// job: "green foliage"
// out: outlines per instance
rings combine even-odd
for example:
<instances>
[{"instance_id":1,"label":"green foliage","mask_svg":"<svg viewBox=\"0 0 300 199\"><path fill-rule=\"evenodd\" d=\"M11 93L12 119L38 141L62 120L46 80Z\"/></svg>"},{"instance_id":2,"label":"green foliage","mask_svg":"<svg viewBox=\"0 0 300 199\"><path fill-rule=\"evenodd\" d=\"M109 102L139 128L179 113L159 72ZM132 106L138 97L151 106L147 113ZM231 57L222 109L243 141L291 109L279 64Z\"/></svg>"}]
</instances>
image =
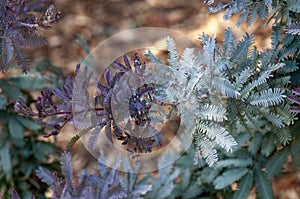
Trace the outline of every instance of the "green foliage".
<instances>
[{"instance_id":1,"label":"green foliage","mask_svg":"<svg viewBox=\"0 0 300 199\"><path fill-rule=\"evenodd\" d=\"M244 168L237 168L235 169L228 170L225 172L223 172L223 174L215 179L214 182L214 187L217 189L223 189L228 186L235 182L236 181L240 180L246 173L247 175L248 169Z\"/></svg>"},{"instance_id":2,"label":"green foliage","mask_svg":"<svg viewBox=\"0 0 300 199\"><path fill-rule=\"evenodd\" d=\"M149 53L146 54L152 62L156 63L157 67L168 73L167 79L175 82L169 84L172 91L166 91L167 95L175 92L174 98L169 96L168 100L177 100L181 101L176 92L188 90L188 97L193 89L202 97L204 96L197 88L198 83L205 89L206 84L201 82L201 78L210 79L201 74L200 68L208 68L212 66L211 62L216 63L215 69L225 73L221 80L212 69L211 74L216 74L215 80L215 87L222 94L230 98L220 108L213 104L207 104L197 110L198 117L205 120L217 122L229 120L233 129L232 134L238 135L246 131L252 135L248 141L246 154L242 148L235 150L234 160L219 160L215 168L220 169L224 163L225 170L219 177L215 176L218 180L213 182L216 188L221 188L225 191L224 187L240 180L239 185L240 189L234 193L233 198L246 198L250 192L251 188L256 185L259 198L273 198L270 184L266 176L270 178L281 173L283 166L286 161L291 146L293 157L297 163L299 155L297 145L299 138L291 143L292 137L289 128L284 126L293 124L297 114L289 112L290 106L286 100L286 88L291 82L289 76L299 69L295 58L298 54L299 37L289 36L281 37L280 29L273 28L272 39L273 49L259 53L253 45L253 36L245 35L241 42L235 43L235 37L229 28L225 33L223 50L215 49L215 43L205 36L200 36L204 41L204 55L200 61L185 50L182 56L174 55L174 44L170 50L169 66L162 68L164 64ZM208 139L202 134L195 143L205 143L205 147L200 145L200 156L205 157L209 165L217 157L217 153L210 144ZM244 13L239 22L248 19L248 26L252 21L256 8L250 4L252 10ZM195 125L203 128L203 122L190 121L194 118L189 117L185 124L191 126ZM236 155L243 150L246 157L253 157L253 159L236 159ZM194 74L195 80L187 71L194 66L193 70L198 72ZM176 81L180 81L184 87L176 89L170 86L178 85ZM276 146L285 145L284 150L277 151ZM178 63L190 63L185 65L175 64L174 59L179 59ZM238 167L238 163L243 167L229 170L231 166ZM262 165L266 165L267 173L261 170ZM203 149L207 150L211 158L207 158ZM290 11L297 12L297 10L288 5ZM196 102L201 103L201 98L196 96ZM236 171L241 175L229 175ZM238 122L232 122L236 116L238 117ZM188 81L193 82L192 86L188 87ZM271 1L265 1L266 5L270 5ZM188 113L179 113L184 117ZM183 77L183 70L188 78ZM219 128L218 133L224 132ZM276 14L278 20L280 13ZM190 116L196 111L191 111ZM258 155L259 151L264 156ZM204 65L202 60L207 61ZM171 77L176 77L175 81ZM278 63L274 62L279 59ZM298 33L288 32L292 34Z\"/></svg>"},{"instance_id":3,"label":"green foliage","mask_svg":"<svg viewBox=\"0 0 300 199\"><path fill-rule=\"evenodd\" d=\"M215 39L203 35L203 39L207 39L204 43L204 54L195 55L193 49L186 49L183 53L179 60L174 41L170 38L167 39L169 49L169 66L164 65L159 61L153 57L151 52L147 52L146 56L154 63L156 64L157 68L166 71L165 73L157 72L158 70L151 71L152 76L160 81L166 79L165 86L167 87L164 100L168 102L175 102L178 113L181 117L181 121L186 127L188 131L194 132L196 144L209 165L213 165L218 160L216 148L217 145L230 152L236 143L233 138L221 124L227 119L226 114L226 110L223 106L219 104L221 95L237 96L238 92L234 91L233 87L230 82L226 80L218 70L214 63L213 56L214 58ZM214 77L210 74L216 74ZM218 89L216 91L210 88ZM215 96L212 98L209 96Z\"/></svg>"},{"instance_id":4,"label":"green foliage","mask_svg":"<svg viewBox=\"0 0 300 199\"><path fill-rule=\"evenodd\" d=\"M212 13L214 13L224 9L224 19L227 20L233 15L239 13L239 19L236 26L240 26L244 22L246 22L248 27L251 26L256 18L263 19L268 18L268 24L272 19L276 19L275 20L274 24L284 23L291 24L294 20L295 16L300 12L300 2L297 0L288 0L280 1L262 0L258 1L244 0L230 0L229 2L216 4L213 0L208 1L203 1L210 6L208 10Z\"/></svg>"},{"instance_id":5,"label":"green foliage","mask_svg":"<svg viewBox=\"0 0 300 199\"><path fill-rule=\"evenodd\" d=\"M248 172L248 174L244 177L243 177L238 186L236 191L235 192L233 196L233 199L247 198L250 194L251 188L252 190L253 182L253 174L252 172Z\"/></svg>"},{"instance_id":6,"label":"green foliage","mask_svg":"<svg viewBox=\"0 0 300 199\"><path fill-rule=\"evenodd\" d=\"M220 11L221 9L225 9L224 18L226 20L228 20L233 14L240 13L240 16L237 25L240 26L243 22L247 21L247 26L250 26L254 21L257 17L261 19L265 18L268 16L269 12L268 8L271 4L271 1L254 1L246 0L248 1L241 0L233 1L233 0L226 3L225 4L221 3L215 6L213 6L214 2L214 0L206 2L211 6L209 8L210 12L214 13Z\"/></svg>"},{"instance_id":7,"label":"green foliage","mask_svg":"<svg viewBox=\"0 0 300 199\"><path fill-rule=\"evenodd\" d=\"M286 96L289 92L287 88L291 82L288 75L294 72L298 67L294 59L286 59L288 55L296 52L293 48L285 47L272 49L259 52L253 44L253 36L246 34L243 39L237 42L231 30L229 28L225 33L223 48L218 48L215 43L215 36L209 37L205 35L200 36L204 51L195 55L193 49L186 49L181 56L177 54L174 42L171 38L167 39L169 49L169 59L167 64L155 58L151 52L146 52L146 56L155 64L158 70L150 71L157 80L168 80L164 83L166 89L161 98L165 97L164 100L175 103L182 122L194 137L196 148L196 163L202 163L201 158L204 158L208 166L214 166L213 179L205 175L207 168L203 167L202 176L198 179L207 179L213 185L215 190L222 190L223 194L237 198L244 198L248 196L252 187L256 185L259 198L273 198L272 189L267 177L271 178L281 173L284 164L289 153L289 147L293 146L289 125L294 124L297 115L290 112L290 106ZM235 182L239 182L237 186L242 188L235 192L228 190L228 186ZM293 37L289 40L286 36L282 42L292 46L298 43ZM284 150L276 150L281 146L285 146ZM213 196L217 191L208 192ZM201 184L199 190L206 186ZM241 139L244 144L238 144ZM165 71L162 74L156 71ZM249 133L250 137L244 137ZM261 170L266 167L266 171ZM173 188L174 184L169 185Z\"/></svg>"},{"instance_id":8,"label":"green foliage","mask_svg":"<svg viewBox=\"0 0 300 199\"><path fill-rule=\"evenodd\" d=\"M276 128L278 130L275 137L271 136L270 141L279 140L279 142L286 144L290 139L290 135L281 129L294 121L295 115L289 112L285 94L286 92L285 87L289 82L276 81L280 78L279 70L285 66L284 63L274 63L271 51L265 52L258 52L253 44L253 36L246 34L241 41L237 42L233 41L234 36L229 28L225 33L224 46L222 49L218 48L215 43L215 36L209 37L201 34L200 39L202 39L204 52L195 55L193 49L186 49L180 57L177 53L174 42L171 38L167 38L169 54L168 66L152 56L152 53L148 52L145 54L160 70L154 70L150 72L160 81L166 79L165 85L167 88L164 94L166 101L175 103L182 121L188 130L193 132L196 145L200 152L200 157L205 158L207 163L211 166L218 160L217 150L216 146L223 148L226 152L232 151L236 143L231 134L238 135L242 129L237 127L231 132L228 131L227 120L234 126L238 126L242 125L248 132L254 134L257 130L261 135L253 136L253 141L249 146L249 150L256 154L262 142L258 138ZM166 71L165 73L157 72L161 70ZM238 122L233 122L237 118Z\"/></svg>"},{"instance_id":9,"label":"green foliage","mask_svg":"<svg viewBox=\"0 0 300 199\"><path fill-rule=\"evenodd\" d=\"M43 129L42 125L36 123L33 119L18 115L14 111L14 104L19 95L26 97L29 102L33 102L33 96L31 92L46 88L52 85L57 85L61 81L59 77L52 74L48 76L43 75L44 71L32 70L26 75L18 74L0 79L1 90L0 99L0 119L1 123L0 128L0 151L1 155L0 166L0 192L5 193L4 197L8 198L13 187L19 194L21 198L28 198L33 193L43 199L46 186L40 186L35 176L35 170L40 166L44 166L48 168L57 169L59 168L59 164L55 160L57 147L56 147L51 143L40 139ZM49 161L52 157L53 160Z\"/></svg>"},{"instance_id":10,"label":"green foliage","mask_svg":"<svg viewBox=\"0 0 300 199\"><path fill-rule=\"evenodd\" d=\"M289 152L287 148L285 148L277 153L269 160L268 161L266 165L267 173L268 177L271 178L281 173L283 168L284 163L287 161L288 156L288 152Z\"/></svg>"},{"instance_id":11,"label":"green foliage","mask_svg":"<svg viewBox=\"0 0 300 199\"><path fill-rule=\"evenodd\" d=\"M257 186L257 191L259 198L261 198L272 199L273 197L272 189L271 184L268 180L266 174L263 172L259 166L256 166L255 169L255 182Z\"/></svg>"}]
</instances>

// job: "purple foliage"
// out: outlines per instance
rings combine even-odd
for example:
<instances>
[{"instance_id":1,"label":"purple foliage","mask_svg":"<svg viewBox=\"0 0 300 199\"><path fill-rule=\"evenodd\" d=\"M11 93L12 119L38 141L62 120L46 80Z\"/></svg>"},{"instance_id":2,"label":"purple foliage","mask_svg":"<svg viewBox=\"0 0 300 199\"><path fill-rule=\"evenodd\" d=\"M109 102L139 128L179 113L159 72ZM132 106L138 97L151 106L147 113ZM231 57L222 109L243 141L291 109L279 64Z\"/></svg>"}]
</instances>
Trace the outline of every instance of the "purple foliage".
<instances>
[{"instance_id":1,"label":"purple foliage","mask_svg":"<svg viewBox=\"0 0 300 199\"><path fill-rule=\"evenodd\" d=\"M38 97L35 103L36 112L31 107L27 105L25 99L21 96L19 96L18 101L14 104L15 111L29 117L36 117L38 122L42 122L44 119L49 118L50 120L46 123L46 127L51 128L51 132L43 136L48 137L53 135L57 135L61 130L67 123L72 121L73 117L72 110L72 105L71 101L72 99L73 83L73 79L69 76L68 76L61 90L57 89L53 89L52 92L49 90L41 91L41 96ZM52 99L52 94L58 97L61 101L61 103L55 102ZM78 64L77 68L81 67Z\"/></svg>"},{"instance_id":2,"label":"purple foliage","mask_svg":"<svg viewBox=\"0 0 300 199\"><path fill-rule=\"evenodd\" d=\"M99 198L103 199L110 198L126 198L127 194L123 187L119 181L119 174L116 170L112 169L110 170L105 166L99 162L99 173L95 173L91 174L84 170L76 179L73 175L73 170L71 164L71 158L70 153L65 152L62 156L61 160L63 179L58 178L56 172L51 172L44 168L40 167L37 171L37 176L52 189L52 197L55 199L63 198L68 199L76 198L80 199L91 198ZM116 162L116 167L122 162L118 161L120 162ZM79 183L74 184L75 181Z\"/></svg>"},{"instance_id":3,"label":"purple foliage","mask_svg":"<svg viewBox=\"0 0 300 199\"><path fill-rule=\"evenodd\" d=\"M42 91L35 104L35 110L28 106L23 96L19 98L15 105L15 111L29 117L36 117L38 122L46 121L46 127L51 131L43 137L48 137L54 135L58 135L63 127L69 122L80 123L80 118L75 118L81 113L91 109L95 110L97 120L96 125L104 128L106 136L112 144L114 135L119 140L121 140L123 145L127 145L130 152L151 152L153 147L158 147L163 136L150 124L151 120L149 116L149 112L151 107L151 103L156 103L151 95L155 90L154 85L149 85L145 84L134 91L129 100L128 106L131 119L136 125L145 127L145 132L140 132L151 136L146 138L130 135L130 133L122 130L117 125L112 113L111 101L115 86L127 71L131 70L138 75L142 75L146 67L145 62L141 63L140 58L136 52L135 57L133 62L133 66L130 65L128 57L124 56L124 65L114 61L114 65L118 72L114 73L107 69L103 75L104 79L103 83L97 82L97 90L95 98L95 107L89 107L88 103L89 95L87 88L93 73L88 71L86 67L82 71L78 64L75 73L75 78L67 77L61 90L57 89ZM60 103L53 100L53 94L60 99ZM73 114L75 106L77 115Z\"/></svg>"},{"instance_id":4,"label":"purple foliage","mask_svg":"<svg viewBox=\"0 0 300 199\"><path fill-rule=\"evenodd\" d=\"M295 88L292 90L292 94L294 95L288 97L290 101L296 104L296 105L290 107L290 111L296 113L300 113L300 88Z\"/></svg>"},{"instance_id":5,"label":"purple foliage","mask_svg":"<svg viewBox=\"0 0 300 199\"><path fill-rule=\"evenodd\" d=\"M16 190L13 189L11 193L11 199L21 199L21 198L18 194ZM34 199L36 198L32 195L28 198L30 199Z\"/></svg>"},{"instance_id":6,"label":"purple foliage","mask_svg":"<svg viewBox=\"0 0 300 199\"><path fill-rule=\"evenodd\" d=\"M132 67L127 56L125 54L123 57L124 65L118 62L113 62L113 67L119 71L114 75L107 69L104 73L104 78L105 82L103 83L98 82L97 89L97 95L95 99L97 109L96 114L101 124L106 130L106 135L109 140L113 143L112 136L113 133L116 136L118 140L121 140L123 145L129 145L128 151L133 152L141 152L139 153L151 152L153 147L160 146L160 141L162 138L161 134L153 128L151 128L153 136L145 138L130 135L129 132L121 131L112 116L111 100L116 83L117 83L125 73L131 70L138 75L142 75L146 68L146 63L144 62L142 63L139 56L136 51ZM155 90L154 86L145 84L141 87L135 90L129 100L129 110L131 119L133 119L136 125L142 126L146 125L150 126L150 119L148 116L151 104L146 101L151 101L151 93ZM146 95L149 100L144 99Z\"/></svg>"},{"instance_id":7,"label":"purple foliage","mask_svg":"<svg viewBox=\"0 0 300 199\"><path fill-rule=\"evenodd\" d=\"M1 63L0 71L3 71L7 69L9 64L14 56L18 64L22 66L23 72L26 72L30 63L28 57L22 49L22 48L31 47L43 46L47 44L46 38L42 36L37 34L37 28L40 27L47 29L51 28L51 25L59 20L61 16L61 12L56 10L55 6L51 4L51 0L0 0L0 14L1 12L0 25L1 57Z\"/></svg>"},{"instance_id":8,"label":"purple foliage","mask_svg":"<svg viewBox=\"0 0 300 199\"><path fill-rule=\"evenodd\" d=\"M11 196L12 195L11 199L20 199L20 197L17 192L16 190L12 190Z\"/></svg>"}]
</instances>

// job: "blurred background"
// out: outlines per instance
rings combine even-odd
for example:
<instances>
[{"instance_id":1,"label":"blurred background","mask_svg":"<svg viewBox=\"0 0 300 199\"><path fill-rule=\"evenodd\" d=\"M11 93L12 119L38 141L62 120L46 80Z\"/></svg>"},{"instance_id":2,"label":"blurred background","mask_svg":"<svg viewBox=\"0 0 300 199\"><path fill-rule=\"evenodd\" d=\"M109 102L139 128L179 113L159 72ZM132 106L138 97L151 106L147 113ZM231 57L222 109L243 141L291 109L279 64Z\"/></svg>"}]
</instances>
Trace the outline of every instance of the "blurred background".
<instances>
[{"instance_id":1,"label":"blurred background","mask_svg":"<svg viewBox=\"0 0 300 199\"><path fill-rule=\"evenodd\" d=\"M147 27L158 27L169 28L185 34L197 41L199 34L204 33L211 35L216 33L218 42L222 42L223 32L227 27L231 27L239 39L245 32L254 33L259 48L268 48L270 45L269 32L270 34L270 27L264 28L264 21L260 21L248 28L244 25L238 28L235 24L238 19L234 17L227 21L223 21L223 13L209 14L207 6L204 6L201 0L190 0L186 1L178 0L85 0L56 0L55 3L58 9L62 11L63 17L59 23L55 24L52 30L48 31L41 30L48 38L48 46L39 50L34 50L31 54L33 59L47 57L56 65L67 68L68 71L73 71L80 58L85 56L84 51L75 41L79 33L88 43L91 49L102 41L119 32L134 28Z\"/></svg>"}]
</instances>

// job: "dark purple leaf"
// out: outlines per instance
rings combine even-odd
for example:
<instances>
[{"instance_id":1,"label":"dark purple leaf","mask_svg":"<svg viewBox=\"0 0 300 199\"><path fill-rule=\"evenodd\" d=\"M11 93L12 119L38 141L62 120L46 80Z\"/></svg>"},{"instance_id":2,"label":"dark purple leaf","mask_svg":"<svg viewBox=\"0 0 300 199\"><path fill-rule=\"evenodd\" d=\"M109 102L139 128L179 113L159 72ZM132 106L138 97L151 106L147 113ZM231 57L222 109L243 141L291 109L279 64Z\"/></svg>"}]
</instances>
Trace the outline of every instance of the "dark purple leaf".
<instances>
[{"instance_id":1,"label":"dark purple leaf","mask_svg":"<svg viewBox=\"0 0 300 199\"><path fill-rule=\"evenodd\" d=\"M291 106L290 109L290 111L296 113L300 113L300 106Z\"/></svg>"},{"instance_id":2,"label":"dark purple leaf","mask_svg":"<svg viewBox=\"0 0 300 199\"><path fill-rule=\"evenodd\" d=\"M61 91L60 90L55 88L55 89L52 90L53 94L54 94L58 97L65 100L69 100L69 96L65 96L65 94Z\"/></svg>"},{"instance_id":3,"label":"dark purple leaf","mask_svg":"<svg viewBox=\"0 0 300 199\"><path fill-rule=\"evenodd\" d=\"M125 55L124 54L123 58L125 65L129 70L132 70L132 68L130 64L127 56Z\"/></svg>"},{"instance_id":4,"label":"dark purple leaf","mask_svg":"<svg viewBox=\"0 0 300 199\"><path fill-rule=\"evenodd\" d=\"M292 93L296 95L300 96L300 88L294 88L293 90L292 88Z\"/></svg>"},{"instance_id":5,"label":"dark purple leaf","mask_svg":"<svg viewBox=\"0 0 300 199\"><path fill-rule=\"evenodd\" d=\"M106 69L104 72L104 78L108 86L109 85L111 88L112 84L111 86L112 80L113 78L111 73L110 70Z\"/></svg>"},{"instance_id":6,"label":"dark purple leaf","mask_svg":"<svg viewBox=\"0 0 300 199\"><path fill-rule=\"evenodd\" d=\"M1 33L2 38L4 38L1 49L2 64L0 67L0 71L7 69L7 65L11 60L13 54L19 66L21 66L24 73L28 70L30 63L29 59L23 48L31 47L42 46L47 44L46 38L42 36L37 34L37 28L43 26L49 26L44 22L51 23L56 22L60 17L61 13L55 9L55 6L51 5L46 18L43 12L47 7L49 5L49 1L43 0L28 1L24 0L0 0L1 15L0 22L2 28ZM7 47L3 48L4 44ZM43 19L43 21L39 19Z\"/></svg>"},{"instance_id":7,"label":"dark purple leaf","mask_svg":"<svg viewBox=\"0 0 300 199\"><path fill-rule=\"evenodd\" d=\"M300 100L295 96L288 96L288 99L292 102L300 105Z\"/></svg>"},{"instance_id":8,"label":"dark purple leaf","mask_svg":"<svg viewBox=\"0 0 300 199\"><path fill-rule=\"evenodd\" d=\"M111 82L112 87L115 86L116 82L118 82L125 73L123 72L118 72L113 78Z\"/></svg>"},{"instance_id":9,"label":"dark purple leaf","mask_svg":"<svg viewBox=\"0 0 300 199\"><path fill-rule=\"evenodd\" d=\"M111 122L108 122L106 126L105 127L105 134L108 140L109 140L109 144L112 145L113 145L114 141L113 143L111 128Z\"/></svg>"},{"instance_id":10,"label":"dark purple leaf","mask_svg":"<svg viewBox=\"0 0 300 199\"><path fill-rule=\"evenodd\" d=\"M12 196L11 199L21 199L16 190L14 188L11 193Z\"/></svg>"},{"instance_id":11,"label":"dark purple leaf","mask_svg":"<svg viewBox=\"0 0 300 199\"><path fill-rule=\"evenodd\" d=\"M120 70L120 71L125 72L129 71L130 69L127 68L118 62L116 61L113 62L113 67Z\"/></svg>"}]
</instances>

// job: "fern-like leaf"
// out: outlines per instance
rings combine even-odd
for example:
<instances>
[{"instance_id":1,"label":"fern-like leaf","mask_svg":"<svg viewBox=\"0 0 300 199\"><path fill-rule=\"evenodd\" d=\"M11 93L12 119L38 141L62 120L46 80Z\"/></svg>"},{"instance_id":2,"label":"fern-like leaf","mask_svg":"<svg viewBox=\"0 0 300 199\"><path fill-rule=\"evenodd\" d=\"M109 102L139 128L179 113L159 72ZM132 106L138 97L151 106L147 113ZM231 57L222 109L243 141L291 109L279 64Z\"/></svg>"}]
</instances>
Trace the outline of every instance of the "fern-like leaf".
<instances>
[{"instance_id":1,"label":"fern-like leaf","mask_svg":"<svg viewBox=\"0 0 300 199\"><path fill-rule=\"evenodd\" d=\"M253 162L251 158L238 158L234 159L227 159L218 161L216 165L215 166L216 169L222 168L239 167L246 167L252 164Z\"/></svg>"},{"instance_id":2,"label":"fern-like leaf","mask_svg":"<svg viewBox=\"0 0 300 199\"><path fill-rule=\"evenodd\" d=\"M237 74L236 81L234 83L235 88L238 92L239 91L242 89L243 85L244 84L248 81L252 74L252 70L251 72L250 68L247 68L245 69L240 73Z\"/></svg>"},{"instance_id":3,"label":"fern-like leaf","mask_svg":"<svg viewBox=\"0 0 300 199\"><path fill-rule=\"evenodd\" d=\"M88 140L88 148L92 150L94 150L98 141L98 139L100 132L102 128L100 127L95 127L94 130L93 128L90 136ZM106 128L105 126L104 128Z\"/></svg>"},{"instance_id":4,"label":"fern-like leaf","mask_svg":"<svg viewBox=\"0 0 300 199\"><path fill-rule=\"evenodd\" d=\"M255 182L257 190L258 195L260 198L269 199L273 199L273 195L271 183L268 180L266 175L257 164L255 167Z\"/></svg>"},{"instance_id":5,"label":"fern-like leaf","mask_svg":"<svg viewBox=\"0 0 300 199\"><path fill-rule=\"evenodd\" d=\"M279 69L278 72L285 74L285 73L289 73L297 71L299 68L296 61L294 60L286 60L283 62L285 65L285 66Z\"/></svg>"},{"instance_id":6,"label":"fern-like leaf","mask_svg":"<svg viewBox=\"0 0 300 199\"><path fill-rule=\"evenodd\" d=\"M246 21L248 16L250 16L248 15L252 13L248 11L250 10L243 10L245 11L241 12L237 22L236 25L239 27Z\"/></svg>"},{"instance_id":7,"label":"fern-like leaf","mask_svg":"<svg viewBox=\"0 0 300 199\"><path fill-rule=\"evenodd\" d=\"M268 17L269 13L269 9L268 9L271 3L271 0L267 0L266 2L265 0L265 4L259 3L261 2L257 2L256 5L258 9L257 11L258 13L259 18L262 19Z\"/></svg>"},{"instance_id":8,"label":"fern-like leaf","mask_svg":"<svg viewBox=\"0 0 300 199\"><path fill-rule=\"evenodd\" d=\"M274 88L272 91L272 89L264 90L254 94L253 96L249 97L249 101L251 105L268 107L277 105L283 102L285 97L287 96L283 95L284 91L278 88Z\"/></svg>"},{"instance_id":9,"label":"fern-like leaf","mask_svg":"<svg viewBox=\"0 0 300 199\"><path fill-rule=\"evenodd\" d=\"M203 42L203 46L205 63L207 64L209 68L212 67L212 63L214 62L215 52L216 43L215 42L216 36L215 34L210 37L207 36L209 35L201 34L203 35L199 35L199 39Z\"/></svg>"},{"instance_id":10,"label":"fern-like leaf","mask_svg":"<svg viewBox=\"0 0 300 199\"><path fill-rule=\"evenodd\" d=\"M201 107L200 112L199 110L200 117L206 120L209 120L218 122L222 122L227 119L226 114L226 109L224 107L220 106L213 105L207 104L205 104L205 105Z\"/></svg>"},{"instance_id":11,"label":"fern-like leaf","mask_svg":"<svg viewBox=\"0 0 300 199\"><path fill-rule=\"evenodd\" d=\"M144 54L151 62L151 63L160 65L164 65L165 66L164 62L163 62L156 58L150 50L147 50Z\"/></svg>"},{"instance_id":12,"label":"fern-like leaf","mask_svg":"<svg viewBox=\"0 0 300 199\"><path fill-rule=\"evenodd\" d=\"M256 7L257 6L252 6L254 7L252 11L253 12L249 12L247 18L247 27L250 27L256 18L256 17L258 13Z\"/></svg>"},{"instance_id":13,"label":"fern-like leaf","mask_svg":"<svg viewBox=\"0 0 300 199\"><path fill-rule=\"evenodd\" d=\"M228 80L224 78L215 77L213 80L213 86L218 89L221 93L229 97L233 98L237 98L241 95L240 94L239 92L235 90L235 86Z\"/></svg>"},{"instance_id":14,"label":"fern-like leaf","mask_svg":"<svg viewBox=\"0 0 300 199\"><path fill-rule=\"evenodd\" d=\"M288 5L288 9L293 12L298 13L300 13L300 1L298 0L288 0L286 1Z\"/></svg>"},{"instance_id":15,"label":"fern-like leaf","mask_svg":"<svg viewBox=\"0 0 300 199\"><path fill-rule=\"evenodd\" d=\"M52 186L54 182L53 179L52 173L47 169L41 167L40 166L36 172L36 174L41 181L45 183L49 186Z\"/></svg>"},{"instance_id":16,"label":"fern-like leaf","mask_svg":"<svg viewBox=\"0 0 300 199\"><path fill-rule=\"evenodd\" d=\"M233 53L234 56L232 58L232 62L237 62L242 56L243 58L246 53L247 55L250 46L253 45L254 41L254 36L255 35L251 34L252 35L246 34L241 41L238 42L238 44Z\"/></svg>"},{"instance_id":17,"label":"fern-like leaf","mask_svg":"<svg viewBox=\"0 0 300 199\"><path fill-rule=\"evenodd\" d=\"M280 52L279 59L283 59L288 57L290 55L294 54L298 51L299 47L298 42L299 44L300 40L299 37L292 35L286 35L286 38L290 38L292 39L288 42L290 43L284 43L285 42L283 39L282 43L283 42L283 48L280 49Z\"/></svg>"},{"instance_id":18,"label":"fern-like leaf","mask_svg":"<svg viewBox=\"0 0 300 199\"><path fill-rule=\"evenodd\" d=\"M292 22L292 23L285 27L284 29L286 32L287 33L293 35L300 35L300 22Z\"/></svg>"},{"instance_id":19,"label":"fern-like leaf","mask_svg":"<svg viewBox=\"0 0 300 199\"><path fill-rule=\"evenodd\" d=\"M233 137L227 132L225 128L217 124L205 123L204 124L203 122L199 124L199 129L204 133L205 133L208 138L214 141L224 149L228 152L231 151L232 151L233 146L237 145L237 144Z\"/></svg>"},{"instance_id":20,"label":"fern-like leaf","mask_svg":"<svg viewBox=\"0 0 300 199\"><path fill-rule=\"evenodd\" d=\"M17 61L18 64L22 66L22 71L25 72L27 71L30 64L29 58L28 57L25 53L18 45L14 44L13 45L15 53L15 57Z\"/></svg>"},{"instance_id":21,"label":"fern-like leaf","mask_svg":"<svg viewBox=\"0 0 300 199\"><path fill-rule=\"evenodd\" d=\"M285 146L289 143L291 142L292 138L292 136L289 128L287 127L283 127L285 128L275 128L275 133L280 143L284 146Z\"/></svg>"},{"instance_id":22,"label":"fern-like leaf","mask_svg":"<svg viewBox=\"0 0 300 199\"><path fill-rule=\"evenodd\" d=\"M196 143L197 146L199 151L198 152L199 157L204 158L207 164L211 167L218 161L218 154L216 149L215 148L215 144L209 140L209 139L204 136L200 136L200 134L197 138Z\"/></svg>"},{"instance_id":23,"label":"fern-like leaf","mask_svg":"<svg viewBox=\"0 0 300 199\"><path fill-rule=\"evenodd\" d=\"M239 180L250 171L246 168L237 168L235 169L231 169L226 171L220 176L215 179L213 183L216 190L217 189L224 189L226 187Z\"/></svg>"},{"instance_id":24,"label":"fern-like leaf","mask_svg":"<svg viewBox=\"0 0 300 199\"><path fill-rule=\"evenodd\" d=\"M270 159L268 161L266 165L267 174L270 179L276 175L280 174L282 170L284 165L286 162L288 158L288 154L289 150L286 148L278 152Z\"/></svg>"},{"instance_id":25,"label":"fern-like leaf","mask_svg":"<svg viewBox=\"0 0 300 199\"><path fill-rule=\"evenodd\" d=\"M266 83L268 78L269 79L272 75L271 76L271 72L267 71L262 73L261 73L259 77L253 81L248 83L242 90L241 93L241 97L245 99L248 98L248 97L253 89L261 85Z\"/></svg>"},{"instance_id":26,"label":"fern-like leaf","mask_svg":"<svg viewBox=\"0 0 300 199\"><path fill-rule=\"evenodd\" d=\"M235 36L230 28L229 28L224 32L223 49L223 53L226 55L231 55L231 54L233 50L235 40L236 42L236 38Z\"/></svg>"},{"instance_id":27,"label":"fern-like leaf","mask_svg":"<svg viewBox=\"0 0 300 199\"><path fill-rule=\"evenodd\" d=\"M274 64L268 64L265 68L263 65L262 69L264 73L267 72L272 72L282 68L284 68L285 64L283 63L278 63Z\"/></svg>"},{"instance_id":28,"label":"fern-like leaf","mask_svg":"<svg viewBox=\"0 0 300 199\"><path fill-rule=\"evenodd\" d=\"M67 185L71 192L73 191L75 186L73 178L73 169L71 163L71 157L70 153L64 152L61 158L61 169L63 174L66 179Z\"/></svg>"},{"instance_id":29,"label":"fern-like leaf","mask_svg":"<svg viewBox=\"0 0 300 199\"><path fill-rule=\"evenodd\" d=\"M46 37L39 35L31 35L33 36L28 36L30 37L26 38L27 46L36 47L44 46L47 45L47 41Z\"/></svg>"},{"instance_id":30,"label":"fern-like leaf","mask_svg":"<svg viewBox=\"0 0 300 199\"><path fill-rule=\"evenodd\" d=\"M276 107L276 111L278 114L284 118L284 122L287 126L288 125L294 124L294 122L297 118L296 119L297 114L290 111L291 106L288 104L287 104L280 106Z\"/></svg>"},{"instance_id":31,"label":"fern-like leaf","mask_svg":"<svg viewBox=\"0 0 300 199\"><path fill-rule=\"evenodd\" d=\"M242 178L242 180L238 183L238 187L233 196L233 199L237 199L246 198L250 195L250 192L252 188L253 184L253 174L252 172L248 172L248 174Z\"/></svg>"},{"instance_id":32,"label":"fern-like leaf","mask_svg":"<svg viewBox=\"0 0 300 199\"><path fill-rule=\"evenodd\" d=\"M261 154L262 154L267 157L268 157L273 153L276 148L277 142L276 137L277 136L272 133L269 133L265 135L265 138L262 143L264 143L263 147L261 147Z\"/></svg>"},{"instance_id":33,"label":"fern-like leaf","mask_svg":"<svg viewBox=\"0 0 300 199\"><path fill-rule=\"evenodd\" d=\"M284 122L283 124L284 119L283 117L279 115L269 111L261 111L262 115L268 120L278 127L281 128L285 126Z\"/></svg>"},{"instance_id":34,"label":"fern-like leaf","mask_svg":"<svg viewBox=\"0 0 300 199\"><path fill-rule=\"evenodd\" d=\"M262 136L261 134L256 132L254 136L252 137L251 142L250 142L247 150L253 154L256 154L260 148L262 141Z\"/></svg>"},{"instance_id":35,"label":"fern-like leaf","mask_svg":"<svg viewBox=\"0 0 300 199\"><path fill-rule=\"evenodd\" d=\"M168 60L170 67L171 67L176 70L180 69L179 68L178 59L179 57L177 53L176 46L176 45L174 41L171 37L167 37L167 42L169 54L169 58Z\"/></svg>"},{"instance_id":36,"label":"fern-like leaf","mask_svg":"<svg viewBox=\"0 0 300 199\"><path fill-rule=\"evenodd\" d=\"M82 70L78 69L74 80L72 92L72 104L73 112L76 114L73 114L73 120L75 127L81 130L86 129L92 126L93 125L97 125L92 123L91 114L91 113L87 111L90 109L89 102L89 96L88 87L93 74L92 72L89 72L87 67L83 67L85 68ZM95 115L94 111L92 114Z\"/></svg>"},{"instance_id":37,"label":"fern-like leaf","mask_svg":"<svg viewBox=\"0 0 300 199\"><path fill-rule=\"evenodd\" d=\"M2 46L2 64L6 66L11 60L12 59L14 55L14 51L13 42L11 38L6 38L1 40Z\"/></svg>"}]
</instances>

